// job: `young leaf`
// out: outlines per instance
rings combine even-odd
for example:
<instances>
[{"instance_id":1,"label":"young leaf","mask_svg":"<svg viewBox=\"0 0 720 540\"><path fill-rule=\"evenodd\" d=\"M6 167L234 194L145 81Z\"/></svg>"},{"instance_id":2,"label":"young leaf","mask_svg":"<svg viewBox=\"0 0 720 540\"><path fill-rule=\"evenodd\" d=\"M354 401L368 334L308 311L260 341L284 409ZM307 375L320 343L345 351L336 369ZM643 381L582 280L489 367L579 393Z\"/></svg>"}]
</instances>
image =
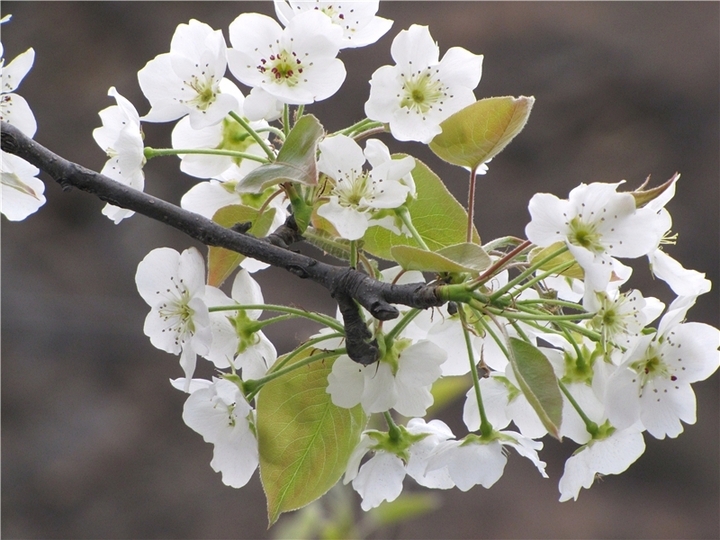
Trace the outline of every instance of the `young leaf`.
<instances>
[{"instance_id":1,"label":"young leaf","mask_svg":"<svg viewBox=\"0 0 720 540\"><path fill-rule=\"evenodd\" d=\"M258 394L257 407L257 430L260 459L260 475L267 499L269 525L273 524L282 513L300 508L322 496L336 483L344 471L352 451L359 441L367 419L360 405L348 410L335 406L326 390L328 376L331 371L334 357L304 366L266 384ZM313 352L309 350L298 355L295 362L305 358Z\"/></svg>"},{"instance_id":2,"label":"young leaf","mask_svg":"<svg viewBox=\"0 0 720 540\"><path fill-rule=\"evenodd\" d=\"M406 270L414 270L432 272L479 272L489 267L492 262L488 254L478 244L462 243L443 248L434 253L410 246L395 246L391 248L391 253L395 260Z\"/></svg>"},{"instance_id":3,"label":"young leaf","mask_svg":"<svg viewBox=\"0 0 720 540\"><path fill-rule=\"evenodd\" d=\"M252 222L252 226L247 232L258 237L264 237L270 229L275 213L275 208L268 208L258 217L258 210L244 205L230 205L217 211L213 217L214 221L225 227L231 227L237 223ZM217 247L209 247L208 262L208 284L218 288L224 281L238 266L244 260L245 256L233 251Z\"/></svg>"},{"instance_id":4,"label":"young leaf","mask_svg":"<svg viewBox=\"0 0 720 540\"><path fill-rule=\"evenodd\" d=\"M416 166L411 173L417 189L417 198L407 204L413 225L430 249L436 251L442 248L466 242L467 214L465 209L446 188L442 181L427 165L416 159ZM391 251L392 246L404 245L417 246L413 238L396 234L387 229L377 226L369 227L364 237L364 250L378 257L388 260L394 260ZM474 242L480 244L479 234L474 229Z\"/></svg>"},{"instance_id":5,"label":"young leaf","mask_svg":"<svg viewBox=\"0 0 720 540\"><path fill-rule=\"evenodd\" d=\"M552 366L549 361L539 349L531 344L517 338L511 337L508 348L510 360L521 390L550 434L560 440L559 431L562 419L562 396Z\"/></svg>"},{"instance_id":6,"label":"young leaf","mask_svg":"<svg viewBox=\"0 0 720 540\"><path fill-rule=\"evenodd\" d=\"M485 162L501 152L518 133L524 128L534 103L534 97L517 97L508 96L482 99L454 114L441 123L442 132L433 139L429 146L434 153L447 162L472 169Z\"/></svg>"},{"instance_id":7,"label":"young leaf","mask_svg":"<svg viewBox=\"0 0 720 540\"><path fill-rule=\"evenodd\" d=\"M299 119L290 132L278 154L276 161L272 163L264 164L249 173L238 186L243 192L260 192L272 185L284 182L292 182L307 185L317 185L318 175L316 163L317 143L324 133L323 127L313 115L304 115Z\"/></svg>"},{"instance_id":8,"label":"young leaf","mask_svg":"<svg viewBox=\"0 0 720 540\"><path fill-rule=\"evenodd\" d=\"M531 251L528 257L530 263L537 261L549 256L563 246L563 242L558 242L544 248L536 248ZM573 256L568 250L539 267L540 271L547 271L560 265L574 260ZM584 279L584 270L576 263L558 274L571 278L580 279Z\"/></svg>"}]
</instances>

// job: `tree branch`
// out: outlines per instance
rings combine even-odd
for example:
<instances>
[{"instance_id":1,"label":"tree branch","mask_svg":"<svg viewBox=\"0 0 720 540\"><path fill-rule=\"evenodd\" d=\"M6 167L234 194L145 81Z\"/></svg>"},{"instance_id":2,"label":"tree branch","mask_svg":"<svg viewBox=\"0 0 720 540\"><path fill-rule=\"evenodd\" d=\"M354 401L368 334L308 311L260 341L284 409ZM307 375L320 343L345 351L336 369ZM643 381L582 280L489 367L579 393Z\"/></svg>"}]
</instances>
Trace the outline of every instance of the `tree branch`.
<instances>
[{"instance_id":1,"label":"tree branch","mask_svg":"<svg viewBox=\"0 0 720 540\"><path fill-rule=\"evenodd\" d=\"M206 245L225 248L288 271L303 279L309 279L325 287L338 302L345 322L348 355L354 360L365 365L377 360L377 346L369 341L371 337L360 317L355 300L379 320L389 320L398 317L399 311L391 304L402 304L410 307L423 309L444 304L436 293L437 286L421 283L396 285L380 282L354 269L326 264L311 257L294 252L274 244L273 240L291 240L292 236L276 236L267 241L222 226L204 217L120 183L101 174L64 159L28 137L12 125L2 122L0 126L2 150L20 157L47 173L66 190L74 187L94 195L106 202L135 212L173 227Z\"/></svg>"}]
</instances>

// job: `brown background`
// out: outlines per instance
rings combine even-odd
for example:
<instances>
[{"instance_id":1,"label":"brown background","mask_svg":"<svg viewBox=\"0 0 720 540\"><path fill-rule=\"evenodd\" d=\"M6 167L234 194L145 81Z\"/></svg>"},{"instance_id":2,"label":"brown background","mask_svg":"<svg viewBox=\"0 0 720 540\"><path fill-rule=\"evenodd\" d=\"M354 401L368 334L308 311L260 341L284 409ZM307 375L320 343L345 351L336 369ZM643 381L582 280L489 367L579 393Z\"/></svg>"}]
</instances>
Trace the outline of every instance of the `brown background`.
<instances>
[{"instance_id":1,"label":"brown background","mask_svg":"<svg viewBox=\"0 0 720 540\"><path fill-rule=\"evenodd\" d=\"M133 286L136 265L153 247L170 246L182 250L194 242L139 215L116 226L99 213L103 203L79 192L64 193L49 181L46 206L23 223L2 222L2 349L2 533L5 538L267 538L264 501L257 475L242 491L225 487L208 465L212 448L181 422L183 395L170 387L167 379L181 374L176 358L154 349L141 333L146 307ZM718 39L719 3L418 3L384 3L379 14L397 21L389 34L373 47L341 53L350 74L338 96L310 108L331 131L360 119L372 71L390 62L389 45L397 32L413 23L428 24L442 51L456 45L485 55L484 75L475 95L533 95L538 99L527 129L492 164L481 184L476 223L485 240L504 234L521 235L528 220L527 201L538 190L564 195L580 182L627 180L632 188L650 174L659 183L677 170L682 173L677 196L669 205L680 240L667 250L688 266L706 272L718 287ZM718 380L695 384L700 419L677 440L657 441L648 436L646 454L622 476L605 478L573 503L558 504L557 482L565 459L575 447L547 442L543 455L552 479L544 481L527 461L511 454L504 477L490 491L477 487L465 494L455 490L443 493L444 509L382 534L405 538L718 538ZM4 2L2 10L15 16L2 30L7 60L31 46L37 51L35 66L20 88L38 118L37 140L67 158L99 170L106 159L90 137L100 123L96 112L114 103L105 94L112 84L144 114L149 108L138 87L135 73L157 54L167 52L175 26L194 17L224 31L241 11L273 12L271 3L151 2ZM335 312L324 290L272 269L259 276L267 302L291 300L307 308ZM175 157L149 163L146 191L176 202L194 181L179 174ZM465 199L465 173L444 165L417 144L391 146L394 151L410 150L432 165L461 200ZM718 294L714 291L700 299L689 318L718 325ZM297 324L269 332L282 352L312 329ZM668 302L672 297L662 282L649 282L644 263L636 265L634 284ZM146 125L148 145L169 145L169 125ZM462 432L459 403L443 416L458 434Z\"/></svg>"}]
</instances>

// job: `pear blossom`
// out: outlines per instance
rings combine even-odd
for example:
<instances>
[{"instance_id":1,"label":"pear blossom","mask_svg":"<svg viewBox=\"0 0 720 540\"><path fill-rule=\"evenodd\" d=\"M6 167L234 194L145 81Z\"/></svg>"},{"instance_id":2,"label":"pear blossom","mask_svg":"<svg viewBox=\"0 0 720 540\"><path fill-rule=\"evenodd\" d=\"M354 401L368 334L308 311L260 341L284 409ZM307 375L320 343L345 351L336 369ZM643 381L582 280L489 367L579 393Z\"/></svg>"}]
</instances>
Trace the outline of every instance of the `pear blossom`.
<instances>
[{"instance_id":1,"label":"pear blossom","mask_svg":"<svg viewBox=\"0 0 720 540\"><path fill-rule=\"evenodd\" d=\"M529 210L532 218L525 231L529 240L542 248L563 241L585 273L585 294L583 304L585 308L593 311L598 307L594 292L606 290L611 279L614 256L635 258L649 253L657 245L662 234L661 218L655 212L636 212L635 199L630 193L617 193L618 184L593 183L588 185L582 184L571 191L568 200L562 200L551 194L540 193L533 196L529 204Z\"/></svg>"},{"instance_id":2,"label":"pear blossom","mask_svg":"<svg viewBox=\"0 0 720 540\"><path fill-rule=\"evenodd\" d=\"M93 131L93 137L99 146L105 151L109 158L101 172L106 176L140 191L144 190L144 174L142 169L146 161L143 151L144 147L139 115L132 103L118 93L114 86L108 90L108 95L116 99L117 105L111 106L99 112L103 125ZM134 211L127 210L107 203L101 212L117 224L124 219L133 215Z\"/></svg>"},{"instance_id":3,"label":"pear blossom","mask_svg":"<svg viewBox=\"0 0 720 540\"><path fill-rule=\"evenodd\" d=\"M183 421L192 429L203 436L205 441L214 445L213 458L210 464L213 470L221 473L223 484L239 489L248 483L259 463L259 456L257 442L254 430L254 412L237 385L230 381L214 377L212 381L194 379L190 382L180 379L173 381L173 386L179 389L187 387L190 394L183 408Z\"/></svg>"},{"instance_id":4,"label":"pear blossom","mask_svg":"<svg viewBox=\"0 0 720 540\"><path fill-rule=\"evenodd\" d=\"M507 459L504 450L504 446L513 447L521 455L531 460L543 477L548 478L545 469L546 463L541 461L536 452L544 447L542 443L509 431L495 432L491 440L482 439L472 434L461 440L448 440L439 443L428 461L427 472L446 469L455 485L462 491L467 491L478 484L488 489L497 482L503 474Z\"/></svg>"},{"instance_id":5,"label":"pear blossom","mask_svg":"<svg viewBox=\"0 0 720 540\"><path fill-rule=\"evenodd\" d=\"M371 89L369 98L365 105L365 112L370 119L389 124L393 137L401 141L416 141L428 143L441 132L440 123L453 114L476 101L473 91L481 79L483 56L474 54L461 47L452 47L439 61L439 49L426 26L413 25L407 30L401 31L394 39L391 48L391 54L396 66L384 66L375 71L370 79Z\"/></svg>"},{"instance_id":6,"label":"pear blossom","mask_svg":"<svg viewBox=\"0 0 720 540\"><path fill-rule=\"evenodd\" d=\"M648 256L650 262L652 273L658 278L666 282L671 289L679 296L698 296L706 293L711 290L711 281L705 278L705 274L691 269L684 268L683 265L659 248Z\"/></svg>"},{"instance_id":7,"label":"pear blossom","mask_svg":"<svg viewBox=\"0 0 720 540\"><path fill-rule=\"evenodd\" d=\"M285 104L308 104L328 98L338 90L344 81L346 73L343 63L337 58L343 30L322 13L313 10L293 16L285 29L269 17L255 13L240 14L229 26L229 35L232 48L228 50L229 68L239 81L253 88L245 106L245 113L250 119L266 118L270 111L278 110L270 98Z\"/></svg>"},{"instance_id":8,"label":"pear blossom","mask_svg":"<svg viewBox=\"0 0 720 540\"><path fill-rule=\"evenodd\" d=\"M609 419L613 426L623 429L639 422L655 438L676 437L684 430L681 421L691 424L696 422L696 399L690 383L704 380L714 373L720 365L720 330L706 324L692 322L686 323L678 322L688 307L681 296L677 301L685 303L680 309L673 303L661 321L656 334L642 336L633 350L628 353L624 361L608 381L605 400Z\"/></svg>"},{"instance_id":9,"label":"pear blossom","mask_svg":"<svg viewBox=\"0 0 720 540\"><path fill-rule=\"evenodd\" d=\"M327 393L331 394L332 402L337 406L350 409L360 402L366 413L384 412L393 408L401 414L410 417L422 417L434 400L430 391L432 385L441 375L441 365L447 358L446 351L425 339L413 344L407 338L396 340L391 348L378 362L363 367L344 354L337 358L328 379Z\"/></svg>"},{"instance_id":10,"label":"pear blossom","mask_svg":"<svg viewBox=\"0 0 720 540\"><path fill-rule=\"evenodd\" d=\"M237 369L242 369L244 379L257 379L264 376L277 358L276 349L259 328L256 322L262 313L258 308L251 310L221 311L209 314L214 330L213 343L206 357L214 363L216 367L221 369L233 366ZM205 299L209 306L227 306L239 304L250 305L263 304L264 300L260 286L249 274L247 270L241 269L234 279L231 292L232 300L217 289L213 293L206 292Z\"/></svg>"},{"instance_id":11,"label":"pear blossom","mask_svg":"<svg viewBox=\"0 0 720 540\"><path fill-rule=\"evenodd\" d=\"M33 137L37 129L37 124L33 113L27 101L21 96L15 93L16 90L33 65L35 56L34 49L30 48L6 65L4 57L0 59L0 68L2 75L2 86L0 90L0 121L6 122L16 127L28 136ZM0 58L5 52L0 42Z\"/></svg>"},{"instance_id":12,"label":"pear blossom","mask_svg":"<svg viewBox=\"0 0 720 540\"><path fill-rule=\"evenodd\" d=\"M392 160L384 144L376 140L367 141L365 154L354 140L341 134L324 140L319 144L320 152L317 168L335 181L330 193L329 202L320 206L317 211L318 215L328 220L335 228L341 237L350 240L361 239L371 224L383 224L380 222L373 222L373 213L379 210L396 208L404 204L414 185L410 173L416 164L412 157L406 157L400 160ZM366 159L374 166L370 172L366 172L362 169Z\"/></svg>"},{"instance_id":13,"label":"pear blossom","mask_svg":"<svg viewBox=\"0 0 720 540\"><path fill-rule=\"evenodd\" d=\"M231 111L237 109L238 101L234 94L236 90L233 83L224 77L227 66L227 50L222 32L194 19L187 24L179 24L171 41L170 52L159 55L148 63L138 73L138 78L141 89L151 105L151 110L142 118L149 122L167 122L189 115L191 126L197 129L218 123Z\"/></svg>"},{"instance_id":14,"label":"pear blossom","mask_svg":"<svg viewBox=\"0 0 720 540\"><path fill-rule=\"evenodd\" d=\"M512 420L523 436L531 438L539 438L547 434L547 430L521 390L511 365L507 364L505 373L493 372L490 377L481 379L479 383L484 409L491 424L497 429L504 429ZM471 387L466 394L466 399L463 410L463 420L470 432L479 430L481 422L477 398L474 388Z\"/></svg>"},{"instance_id":15,"label":"pear blossom","mask_svg":"<svg viewBox=\"0 0 720 540\"><path fill-rule=\"evenodd\" d=\"M379 0L349 1L338 2L316 1L274 0L276 15L283 25L287 26L292 18L301 13L311 10L317 10L328 16L334 24L342 27L343 33L340 49L353 48L365 46L374 43L386 33L392 25L393 21L376 16L379 6Z\"/></svg>"},{"instance_id":16,"label":"pear blossom","mask_svg":"<svg viewBox=\"0 0 720 540\"><path fill-rule=\"evenodd\" d=\"M651 297L645 299L639 290L633 290L623 293L616 292L606 293L597 293L598 302L600 306L595 316L589 323L590 327L601 333L603 345L607 351L610 346L630 348L634 341L645 327L661 314L665 306L661 301Z\"/></svg>"},{"instance_id":17,"label":"pear blossom","mask_svg":"<svg viewBox=\"0 0 720 540\"><path fill-rule=\"evenodd\" d=\"M447 472L443 470L426 472L427 463L437 445L446 440L454 437L448 426L440 420L432 420L426 423L423 419L413 417L405 428L401 427L402 439L394 442L385 434L375 431L365 431L349 459L344 478L344 485L352 482L352 486L362 497L361 508L366 511L378 506L384 501L392 502L402 493L404 476L409 475L421 485L429 488L448 489L454 485ZM360 467L360 460L369 451L374 451L374 456Z\"/></svg>"},{"instance_id":18,"label":"pear blossom","mask_svg":"<svg viewBox=\"0 0 720 540\"><path fill-rule=\"evenodd\" d=\"M579 449L566 461L563 475L559 481L560 499L561 503L570 499L577 500L581 488L589 489L597 475L621 474L644 453L645 447L642 432L635 427L630 427L624 430L615 430L607 437L600 439L594 439Z\"/></svg>"},{"instance_id":19,"label":"pear blossom","mask_svg":"<svg viewBox=\"0 0 720 540\"><path fill-rule=\"evenodd\" d=\"M189 117L185 117L178 122L172 132L172 147L179 150L186 149L198 150L202 149L235 151L253 154L263 158L267 157L264 152L246 130L234 119L226 117L220 122L200 128L193 128ZM216 178L224 172L234 164L238 165L246 174L261 164L257 161L222 155L200 154L180 154L181 162L180 169L187 174L199 178ZM227 82L227 93L235 97L238 103L237 111L241 117L244 97L234 84ZM250 122L250 127L255 130L268 127L267 121ZM267 139L267 132L262 134Z\"/></svg>"},{"instance_id":20,"label":"pear blossom","mask_svg":"<svg viewBox=\"0 0 720 540\"><path fill-rule=\"evenodd\" d=\"M1 151L0 156L1 187L0 210L10 221L19 221L36 212L46 201L44 194L45 184L35 176L40 173L39 169L17 156Z\"/></svg>"},{"instance_id":21,"label":"pear blossom","mask_svg":"<svg viewBox=\"0 0 720 540\"><path fill-rule=\"evenodd\" d=\"M180 363L185 373L186 381L189 384L195 369L197 354L208 354L212 339L208 309L204 301L205 287L205 264L202 256L196 248L189 248L181 254L170 248L155 248L139 263L135 279L139 294L151 308L144 325L144 331L154 346L172 354L180 354Z\"/></svg>"}]
</instances>

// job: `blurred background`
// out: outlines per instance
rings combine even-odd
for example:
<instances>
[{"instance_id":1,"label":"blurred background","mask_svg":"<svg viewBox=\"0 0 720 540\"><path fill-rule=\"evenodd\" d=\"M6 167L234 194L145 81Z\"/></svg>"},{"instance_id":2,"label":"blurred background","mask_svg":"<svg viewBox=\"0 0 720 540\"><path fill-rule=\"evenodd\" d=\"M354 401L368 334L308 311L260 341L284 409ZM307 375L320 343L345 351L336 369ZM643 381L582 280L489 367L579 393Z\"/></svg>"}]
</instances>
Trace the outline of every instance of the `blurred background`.
<instances>
[{"instance_id":1,"label":"blurred background","mask_svg":"<svg viewBox=\"0 0 720 540\"><path fill-rule=\"evenodd\" d=\"M80 191L65 192L48 180L45 207L22 223L2 222L2 535L6 538L268 538L265 503L258 475L241 491L226 487L208 465L213 448L181 422L184 396L167 382L181 374L177 358L153 348L141 331L147 308L133 285L137 263L154 247L169 246L182 250L195 243L179 233L139 215L116 226L100 213L103 203ZM688 267L705 272L717 288L700 299L688 318L718 326L719 140L719 3L387 2L378 14L396 21L392 31L372 47L341 52L349 74L338 96L307 108L332 131L361 119L373 70L392 62L389 51L393 36L413 23L428 25L442 52L455 45L485 55L484 72L476 96L534 95L537 100L527 128L491 165L480 181L476 223L484 240L507 234L523 235L529 198L539 190L564 196L580 182L627 180L631 190L651 174L656 184L681 171L676 198L668 205L680 241L666 250ZM442 492L440 510L376 535L400 538L718 538L719 532L719 377L694 385L698 400L698 421L675 440L658 441L648 436L646 453L624 475L605 477L573 502L559 504L557 486L565 460L576 447L547 440L541 456L548 462L549 480L543 480L529 462L511 453L503 478L492 488ZM167 52L176 25L195 18L224 31L240 12L253 11L274 15L271 2L2 2L3 14L13 13L13 20L1 27L6 62L31 46L36 50L36 63L18 91L29 101L38 121L36 140L68 159L100 171L106 159L91 137L100 122L96 112L115 103L105 94L113 85L144 114L150 108L137 86L136 72L158 54ZM334 313L334 305L323 289L272 269L258 275L267 302L291 301L308 309ZM146 191L176 203L195 181L180 174L176 158L158 158L147 164ZM385 137L392 151L411 151L434 169L462 202L466 196L465 172L443 164L419 144L400 145ZM283 353L315 329L296 323L267 332ZM667 302L674 297L664 283L652 281L642 260L631 283ZM171 125L145 125L147 145L169 146ZM463 433L460 401L444 410L441 416L457 433ZM407 478L406 491L417 487Z\"/></svg>"}]
</instances>

